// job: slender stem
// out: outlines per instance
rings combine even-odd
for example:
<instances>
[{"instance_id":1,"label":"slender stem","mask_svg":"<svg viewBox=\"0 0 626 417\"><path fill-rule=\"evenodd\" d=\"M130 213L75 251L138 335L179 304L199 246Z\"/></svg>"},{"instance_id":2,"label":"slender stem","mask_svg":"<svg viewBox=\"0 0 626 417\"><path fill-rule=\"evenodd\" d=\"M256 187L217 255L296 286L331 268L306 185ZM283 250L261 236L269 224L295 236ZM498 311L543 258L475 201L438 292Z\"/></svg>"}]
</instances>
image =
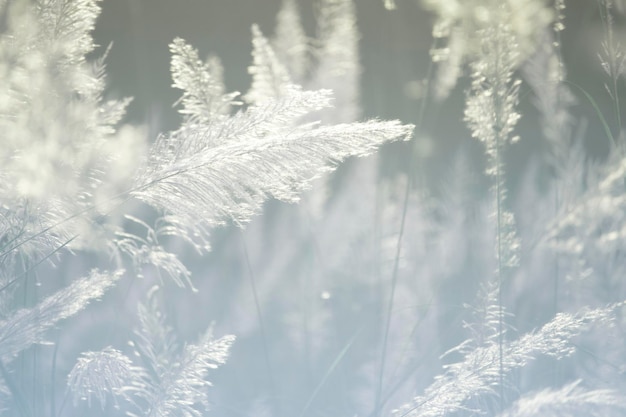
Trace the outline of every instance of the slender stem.
<instances>
[{"instance_id":1,"label":"slender stem","mask_svg":"<svg viewBox=\"0 0 626 417\"><path fill-rule=\"evenodd\" d=\"M39 365L40 347L38 344L32 345L32 385L33 383L32 392L32 399L33 415L38 417L39 413L38 407L39 399L39 392L42 384L38 383L38 379L37 377ZM36 273L35 273L32 280L33 282L32 297L35 303L37 303L39 298L38 291L38 278Z\"/></svg>"},{"instance_id":2,"label":"slender stem","mask_svg":"<svg viewBox=\"0 0 626 417\"><path fill-rule=\"evenodd\" d=\"M22 277L28 277L28 274L31 272L42 263L51 257L59 251L65 247L75 239L79 236L77 234L71 238L58 247L54 249L49 253L30 267L30 268L21 273L5 284L0 288L0 293L15 283Z\"/></svg>"},{"instance_id":3,"label":"slender stem","mask_svg":"<svg viewBox=\"0 0 626 417\"><path fill-rule=\"evenodd\" d=\"M613 4L612 0L599 1L599 12L605 31L605 42L607 55L605 58L608 65L608 71L611 78L611 91L610 95L612 96L614 109L618 132L621 130L621 115L620 102L617 82L620 76L619 69L620 64L616 60L618 59L623 60L617 50L620 45L616 45L614 37L614 23L611 8Z\"/></svg>"},{"instance_id":4,"label":"slender stem","mask_svg":"<svg viewBox=\"0 0 626 417\"><path fill-rule=\"evenodd\" d=\"M51 369L50 373L51 383L51 389L50 412L50 417L56 417L56 389L55 391L56 383L56 368L57 360L59 345L59 340L58 338L55 344L53 353Z\"/></svg>"},{"instance_id":5,"label":"slender stem","mask_svg":"<svg viewBox=\"0 0 626 417\"><path fill-rule=\"evenodd\" d=\"M0 374L4 380L7 387L11 393L16 402L21 416L26 417L32 416L32 413L28 405L28 403L25 399L22 392L13 379L7 370L3 362L0 359Z\"/></svg>"},{"instance_id":6,"label":"slender stem","mask_svg":"<svg viewBox=\"0 0 626 417\"><path fill-rule=\"evenodd\" d=\"M269 350L268 346L266 329L262 313L255 280L255 275L252 268L245 240L242 232L241 238L244 257L247 268L256 309L263 346L264 357L268 373L268 378L269 388L276 414L276 415L280 415L278 404L278 399L273 376L273 372L269 355Z\"/></svg>"},{"instance_id":7,"label":"slender stem","mask_svg":"<svg viewBox=\"0 0 626 417\"><path fill-rule=\"evenodd\" d=\"M4 249L15 241L21 236L19 235L7 242L0 256L2 257L15 250L32 240L47 233L47 232L72 220L99 207L114 201L125 196L122 200L117 203L106 213L100 216L104 217L115 209L120 207L133 197L129 194L134 190L132 189L109 198L105 201L88 206L61 220L42 229L38 232L15 244L8 249ZM75 235L72 239L75 239L79 235Z\"/></svg>"},{"instance_id":8,"label":"slender stem","mask_svg":"<svg viewBox=\"0 0 626 417\"><path fill-rule=\"evenodd\" d=\"M558 314L559 310L558 301L559 294L560 276L560 271L559 256L558 252L555 252L554 261L554 268L553 291L553 303L554 317ZM554 386L558 386L558 382L559 376L560 361L555 361L555 367L553 380ZM555 212L558 212L559 206L560 204L559 191L558 187L555 191Z\"/></svg>"},{"instance_id":9,"label":"slender stem","mask_svg":"<svg viewBox=\"0 0 626 417\"><path fill-rule=\"evenodd\" d=\"M68 401L70 393L70 390L66 390L65 395L64 393L63 399L59 408L58 415L62 415L62 411L63 411Z\"/></svg>"},{"instance_id":10,"label":"slender stem","mask_svg":"<svg viewBox=\"0 0 626 417\"><path fill-rule=\"evenodd\" d=\"M502 262L502 243L501 206L501 188L500 150L500 144L496 142L496 189L497 233L497 266L498 270L497 274L498 282L498 332L499 354L499 380L500 402L500 411L504 410L504 385L503 346L504 342L503 337L503 285Z\"/></svg>"},{"instance_id":11,"label":"slender stem","mask_svg":"<svg viewBox=\"0 0 626 417\"><path fill-rule=\"evenodd\" d=\"M299 414L299 417L304 417L310 406L313 402L321 389L334 371L353 344L363 329L361 326L354 334L348 342L343 348L333 361L311 395L309 397L303 408Z\"/></svg>"},{"instance_id":12,"label":"slender stem","mask_svg":"<svg viewBox=\"0 0 626 417\"><path fill-rule=\"evenodd\" d=\"M378 384L376 394L374 417L380 413L382 405L381 401L382 397L383 379L385 370L388 340L395 294L398 278L399 261L404 233L409 202L410 193L413 186L414 169L415 169L413 148L414 149L416 140L412 139L409 144L410 150L409 164L407 169L408 173L403 199L401 222L397 240L391 282L391 290L388 302L386 316L378 379ZM424 96L420 104L416 126L416 129L421 128L423 121L427 104L429 97L429 84L434 68L434 63L430 59L425 80ZM432 44L431 49L438 47L436 37Z\"/></svg>"},{"instance_id":13,"label":"slender stem","mask_svg":"<svg viewBox=\"0 0 626 417\"><path fill-rule=\"evenodd\" d=\"M621 117L620 102L618 90L617 85L617 81L618 75L616 74L612 76L613 87L614 103L617 122L618 132L621 128Z\"/></svg>"},{"instance_id":14,"label":"slender stem","mask_svg":"<svg viewBox=\"0 0 626 417\"><path fill-rule=\"evenodd\" d=\"M378 379L378 386L376 394L376 416L380 411L382 393L382 389L385 366L388 341L392 312L394 296L397 285L399 261L401 249L401 244L404 233L404 229L408 207L409 196L412 184L411 177L410 175L406 185L405 191L403 208L401 220L401 225L396 246L396 251L395 255L392 275L391 290L388 303L381 356L381 362Z\"/></svg>"},{"instance_id":15,"label":"slender stem","mask_svg":"<svg viewBox=\"0 0 626 417\"><path fill-rule=\"evenodd\" d=\"M495 177L496 232L496 243L498 294L498 333L499 359L499 395L500 411L504 411L504 352L503 291L503 285L504 281L502 255L503 257L503 226L502 222L503 208L504 177L501 152L503 146L506 138L501 136L503 121L502 109L504 105L501 98L507 89L507 80L499 74L502 69L502 61L501 28L498 24L496 27L498 32L494 36L495 42L493 54L494 54L494 74L495 78L493 81L495 93L494 96L494 125L495 129L494 136L494 151Z\"/></svg>"}]
</instances>

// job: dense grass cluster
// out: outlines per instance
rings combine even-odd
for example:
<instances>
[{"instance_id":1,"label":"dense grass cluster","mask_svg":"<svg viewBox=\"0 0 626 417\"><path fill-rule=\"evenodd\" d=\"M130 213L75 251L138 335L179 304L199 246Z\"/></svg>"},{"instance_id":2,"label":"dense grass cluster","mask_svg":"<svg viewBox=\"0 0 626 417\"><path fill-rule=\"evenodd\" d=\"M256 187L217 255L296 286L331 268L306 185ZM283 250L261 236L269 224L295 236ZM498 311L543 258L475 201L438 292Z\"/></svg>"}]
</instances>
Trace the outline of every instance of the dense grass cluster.
<instances>
[{"instance_id":1,"label":"dense grass cluster","mask_svg":"<svg viewBox=\"0 0 626 417\"><path fill-rule=\"evenodd\" d=\"M567 3L563 0L419 0L420 7L433 18L430 66L420 91L420 111L411 123L374 119L361 121L358 4L355 0L314 0L314 32L305 30L297 0L283 0L271 38L253 24L249 90L244 93L227 91L219 57L201 58L197 49L180 37L170 42L172 86L183 93L175 105L182 120L176 129L148 138L143 127L124 122L129 99L108 99L105 62L109 50L98 49L91 35L100 12L99 0L0 0L0 405L3 415L24 417L89 415L168 416L241 415L295 416L605 416L626 414L626 343L625 333L626 152L620 101L626 58L616 30L623 3L606 0L596 2L604 35L598 58L615 114L603 115L591 93L569 81L561 49ZM415 157L406 170L383 176L374 152L391 141L413 158L425 140L424 115L429 106L442 104L461 88L464 92L464 112L455 116L467 126L465 141L481 147L484 157L481 168L460 150L446 176L434 189ZM512 194L507 159L512 146L529 138L519 123L527 117L541 135L542 146ZM610 151L601 159L588 157L587 126L599 122ZM380 1L380 14L397 13L411 0ZM326 175L349 157L368 157L349 164L338 180ZM574 116L581 105L596 109L594 121ZM535 116L523 115L521 101L532 102ZM253 222L270 199L274 208Z\"/></svg>"}]
</instances>

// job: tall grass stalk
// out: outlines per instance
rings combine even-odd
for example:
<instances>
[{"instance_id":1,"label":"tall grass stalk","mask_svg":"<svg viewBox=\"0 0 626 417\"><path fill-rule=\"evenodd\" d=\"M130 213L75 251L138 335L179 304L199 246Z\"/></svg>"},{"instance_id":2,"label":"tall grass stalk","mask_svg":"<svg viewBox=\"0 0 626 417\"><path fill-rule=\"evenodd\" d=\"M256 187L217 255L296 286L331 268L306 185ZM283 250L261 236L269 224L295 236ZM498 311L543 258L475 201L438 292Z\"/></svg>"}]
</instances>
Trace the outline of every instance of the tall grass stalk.
<instances>
[{"instance_id":1,"label":"tall grass stalk","mask_svg":"<svg viewBox=\"0 0 626 417\"><path fill-rule=\"evenodd\" d=\"M255 309L259 325L263 347L263 354L266 368L269 387L269 392L275 413L281 415L279 402L279 398L274 379L274 374L269 352L268 337L259 299L254 271L251 264L245 239L242 233L241 238L242 250L249 277L250 285L254 300Z\"/></svg>"},{"instance_id":2,"label":"tall grass stalk","mask_svg":"<svg viewBox=\"0 0 626 417\"><path fill-rule=\"evenodd\" d=\"M383 405L383 401L382 397L387 353L387 347L391 323L394 300L398 277L398 271L406 222L406 218L409 206L410 197L414 187L415 176L419 174L416 168L416 152L414 152L419 137L415 137L408 144L408 152L410 156L407 168L407 177L401 204L402 209L395 249L391 279L390 290L387 306L385 313L385 322L383 330L383 335L375 403L374 415L378 417ZM430 81L433 75L434 69L433 61L429 61L426 75L424 79L424 94L420 102L416 125L416 129L420 130L423 126L424 117L430 96ZM438 40L434 38L431 49L436 49Z\"/></svg>"},{"instance_id":3,"label":"tall grass stalk","mask_svg":"<svg viewBox=\"0 0 626 417\"><path fill-rule=\"evenodd\" d=\"M613 0L598 0L598 8L604 31L604 39L602 43L602 50L598 55L603 68L605 72L610 79L610 85L605 86L613 102L616 124L618 131L622 129L620 99L618 87L618 83L620 78L625 72L626 57L619 42L615 39L614 26L615 25L613 16L615 5Z\"/></svg>"}]
</instances>

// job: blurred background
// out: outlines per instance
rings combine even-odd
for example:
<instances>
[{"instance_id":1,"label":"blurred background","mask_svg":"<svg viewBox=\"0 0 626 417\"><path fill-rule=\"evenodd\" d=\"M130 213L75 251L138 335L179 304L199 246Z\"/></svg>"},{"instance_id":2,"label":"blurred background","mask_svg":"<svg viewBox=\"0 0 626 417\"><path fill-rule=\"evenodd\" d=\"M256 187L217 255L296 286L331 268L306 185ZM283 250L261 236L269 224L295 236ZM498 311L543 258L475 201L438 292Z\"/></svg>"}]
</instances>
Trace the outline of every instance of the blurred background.
<instances>
[{"instance_id":1,"label":"blurred background","mask_svg":"<svg viewBox=\"0 0 626 417\"><path fill-rule=\"evenodd\" d=\"M462 120L468 78L462 78L445 103L428 99L412 150L407 143L389 145L376 156L346 163L331 177L320 180L298 207L269 201L264 211L244 230L228 226L214 231L211 255L202 258L187 250L180 258L190 267L198 294L177 288L148 271L143 279L124 283L101 304L89 309L89 315L73 320L75 337L65 358L59 358L59 369L69 369L79 351L101 349L104 343L120 348L131 338L137 304L155 282L168 287L161 303L182 341L192 342L213 321L216 335L236 334L231 360L212 375L212 415L237 416L322 416L386 414L424 389L449 359L439 355L466 338L462 323L469 318L467 304L475 303L481 284L493 271L490 209L483 199L490 182L483 174L485 161L483 145L472 139ZM173 105L181 93L171 87L169 42L180 36L198 49L202 58L210 54L221 57L228 90L245 92L250 84L251 24L257 23L266 36L272 36L281 0L106 0L94 34L101 51L113 42L107 63L111 96L134 96L126 122L146 126L151 138L176 128L181 120ZM360 89L362 120L375 117L417 124L425 93L424 84L430 61L432 17L414 0L397 0L398 10L385 10L382 0L356 0L361 72ZM568 0L561 49L570 82L589 93L614 133L619 134L598 55L603 34L596 1ZM521 120L516 131L522 139L505 154L511 205L521 225L532 224L541 207L528 211L527 176L546 147L528 86L523 86L520 98ZM528 262L507 289L507 308L518 315L514 324L521 332L533 329L554 316L552 288L544 285L539 257ZM606 159L609 143L593 105L581 93L573 112L578 120L587 120L584 144L590 160ZM547 368L537 377L514 375L520 387L538 386L537 381L563 382L595 365L576 357L560 367ZM315 31L314 0L298 1L305 29L311 37ZM401 228L408 171L415 177ZM397 279L391 321L386 320L392 279ZM616 13L616 34L626 42L624 16Z\"/></svg>"},{"instance_id":2,"label":"blurred background","mask_svg":"<svg viewBox=\"0 0 626 417\"><path fill-rule=\"evenodd\" d=\"M211 1L187 0L173 4L165 0L106 0L95 33L96 42L104 48L112 42L113 47L107 60L111 91L114 95L135 97L130 109L129 122L150 123L153 135L176 127L180 119L172 106L179 96L179 91L171 88L169 43L178 35L199 49L201 57L216 55L224 62L226 87L232 91L246 92L250 82L247 69L251 62L251 25L256 22L267 37L273 36L276 17L281 5L281 0L245 0ZM386 11L381 0L361 0L356 3L358 29L361 35L359 51L362 68L361 90L363 117L394 118L408 123L415 122L423 92L421 84L427 74L430 57L432 18L415 0L401 0L396 11ZM565 30L562 34L562 53L568 72L568 80L589 92L602 111L613 106L604 86L602 71L597 55L601 51L602 27L597 1L573 0L567 2ZM430 160L449 157L461 143L467 142L467 131L461 119L467 80L462 80L446 103L429 103L421 130L422 135L430 138L430 144L425 146ZM538 146L541 138L531 135L517 146L513 166L523 165L531 152ZM298 1L303 22L309 36L313 36L315 29L314 0ZM587 144L598 156L607 151L607 144L596 138ZM623 16L618 12L616 22L616 38L626 40ZM591 117L597 117L589 103L583 103L577 111ZM532 112L532 102L522 93L521 110ZM433 162L427 171L438 174L439 163ZM532 123L527 116L521 123L525 128L532 129ZM596 136L593 125L589 137ZM398 164L402 162L395 159L389 163ZM610 119L611 111L605 113Z\"/></svg>"}]
</instances>

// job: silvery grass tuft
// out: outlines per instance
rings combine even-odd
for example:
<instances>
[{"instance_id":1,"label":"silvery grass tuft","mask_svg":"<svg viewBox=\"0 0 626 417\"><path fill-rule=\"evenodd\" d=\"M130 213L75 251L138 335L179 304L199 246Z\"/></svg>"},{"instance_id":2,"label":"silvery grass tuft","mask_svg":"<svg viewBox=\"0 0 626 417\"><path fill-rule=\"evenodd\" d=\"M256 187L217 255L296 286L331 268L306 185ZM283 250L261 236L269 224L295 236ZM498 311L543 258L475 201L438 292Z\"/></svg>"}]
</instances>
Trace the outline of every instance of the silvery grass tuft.
<instances>
[{"instance_id":1,"label":"silvery grass tuft","mask_svg":"<svg viewBox=\"0 0 626 417\"><path fill-rule=\"evenodd\" d=\"M499 52L503 55L496 58L504 60L502 71L510 70L509 65L516 67L535 50L537 42L543 34L545 29L553 20L554 12L547 0L507 1L474 0L470 1L447 0L443 1L422 0L423 7L435 14L432 36L438 41L431 52L432 60L438 64L439 71L434 88L436 98L442 99L446 97L462 74L463 66L486 53L496 45L489 46L484 43L489 39L503 48ZM494 50L490 59L494 59L497 54ZM498 36L488 36L496 34L492 31L498 31ZM514 42L508 45L506 41Z\"/></svg>"},{"instance_id":2,"label":"silvery grass tuft","mask_svg":"<svg viewBox=\"0 0 626 417\"><path fill-rule=\"evenodd\" d=\"M203 58L192 44L179 37L170 42L172 84L182 94L177 103L181 125L154 138L123 122L129 99L109 99L106 87L105 51L96 48L91 33L100 10L97 0L0 0L0 340L0 403L4 414L21 416L104 415L200 417L212 413L287 415L445 416L618 415L625 413L624 380L624 178L626 167L621 135L619 84L624 65L614 29L617 4L608 0L599 3L605 39L600 57L618 128L605 121L610 157L590 163L583 148L584 124L571 115L588 95L569 84L559 42L565 21L563 1L420 1L435 18L431 58L438 69L426 97L444 100L465 74L469 82L464 96L466 136L485 152L485 167L475 170L460 154L443 196L417 186L411 177L379 179L375 162L344 174L345 184L325 184L342 191L328 198L319 190L307 196L309 206L292 217L281 217L276 228L257 230L259 237L234 264L247 271L248 287L232 278L233 292L222 307L225 325L204 323L196 336L184 337L179 324L189 324L184 307L195 313L192 294L207 288L187 260L186 248L208 257L212 229L227 224L246 226L268 198L295 203L312 182L349 157L370 155L385 142L409 140L414 127L395 121L356 121L361 113L356 2L348 0L315 1L315 36L308 37L296 0L283 0L273 37L254 24L251 28L250 88L245 93L229 92L224 83L224 67L218 57ZM528 180L529 212L518 209L508 183L507 153L527 137L519 130L524 92L538 109L538 129L546 139L544 191ZM133 323L100 331L100 311L87 304L102 297L113 297L121 311L130 303ZM402 11L405 1L381 1L379 13ZM483 176L490 189L482 194L472 192L472 175ZM98 334L87 347L76 341L84 334ZM139 276L146 285L138 299L133 292ZM469 306L461 306L476 287L483 288ZM227 398L233 384L248 397ZM256 268L255 251L272 260ZM188 306L170 308L178 294ZM71 269L73 255L80 255L81 268ZM294 237L287 245L279 236ZM291 233L294 217L300 226ZM241 310L253 311L252 321Z\"/></svg>"},{"instance_id":3,"label":"silvery grass tuft","mask_svg":"<svg viewBox=\"0 0 626 417\"><path fill-rule=\"evenodd\" d=\"M520 417L542 415L548 416L569 415L604 416L620 416L626 408L623 396L614 391L606 389L589 390L583 387L580 381L575 381L559 389L546 389L526 396L518 400L511 408L499 415L503 417L515 416Z\"/></svg>"},{"instance_id":4,"label":"silvery grass tuft","mask_svg":"<svg viewBox=\"0 0 626 417\"><path fill-rule=\"evenodd\" d=\"M245 96L226 92L222 78L223 68L216 57L201 61L196 50L179 37L171 43L173 85L184 92L179 102L183 120L179 129L160 135L149 144L140 128L121 124L130 99L114 100L106 99L105 53L94 62L85 57L97 51L91 33L100 10L97 0L18 0L0 3L0 15L3 31L0 37L0 123L2 134L0 181L1 216L0 245L2 312L0 351L5 409L26 416L39 414L41 405L23 389L24 375L17 371L15 358L36 343L44 342L46 330L83 309L89 301L98 298L125 275L139 275L144 265L151 265L169 274L177 285L194 289L189 272L175 254L167 251L161 241L167 237L181 239L202 253L207 250L209 229L228 222L244 225L269 197L293 203L312 180L348 157L370 155L384 142L409 139L413 128L392 120L322 125L313 114L332 107L333 93L327 89L305 89L293 82L287 68L298 78L299 66L282 67L269 41L253 26L254 59L252 88ZM140 366L112 346L82 355L69 375L69 391L75 400L96 398L104 408L107 396L122 397L136 410L128 415L201 415L207 407L206 392L208 371L225 362L233 336L214 338L209 328L196 342L174 350L172 338L152 300L149 307L140 307L136 351ZM73 253L91 252L111 258L109 271L93 271L88 278L76 279L56 293L41 299L35 294L22 309L16 294L25 293L31 280L45 279L37 273L48 261L61 264ZM323 2L320 10L332 19L343 19L342 9L354 7L350 1ZM154 223L129 212L128 207L141 203L162 214ZM52 386L50 412L54 415L67 407L67 401L55 405L56 392ZM135 225L126 230L123 222Z\"/></svg>"},{"instance_id":5,"label":"silvery grass tuft","mask_svg":"<svg viewBox=\"0 0 626 417\"><path fill-rule=\"evenodd\" d=\"M613 140L611 155L603 168L598 168L586 162L572 131L575 127L568 110L576 103L565 81L566 73L560 55L560 33L563 29L564 2L527 1L523 2L438 2L422 1L423 6L435 13L433 61L440 67L433 86L435 97L441 100L448 95L467 65L471 84L466 93L465 121L472 136L484 143L487 159L486 175L492 179L492 213L494 229L495 285L488 293L489 307L484 319L468 326L472 333L467 340L444 354L442 359L453 358L424 393L395 411L397 416L496 415L616 415L623 413L624 395L617 390L587 390L579 387L580 381L537 393L521 394L519 400L507 409L512 397L519 395L520 386L513 383L512 370L528 367L530 361L547 355L560 361L573 354L579 344L571 342L590 324L622 328L623 304L616 278L623 275L618 241L623 229L622 211L623 187L622 151L608 130L608 139ZM521 116L517 108L522 81L516 78L521 68L536 96L535 103L541 112L543 134L549 142L550 190L557 193L546 198L556 200L556 217L545 223L539 239L525 244L517 238L518 231L508 200L504 156L508 144L519 140L514 130ZM596 286L610 288L604 301L612 294L620 302L596 309L584 308L573 314L558 312L552 320L541 328L514 338L504 306L506 301L504 288L528 277L524 268L518 269L522 248L528 260L548 247L553 251L554 309L558 308L559 291L573 281L594 277ZM612 80L611 69L620 65L609 63L605 56L601 63ZM603 47L606 52L612 42L617 51L610 28ZM610 6L603 2L603 21L610 27L613 21L605 16ZM618 109L617 89L608 89ZM583 178L585 172L596 171L597 178ZM579 259L561 257L568 251ZM610 350L601 352L606 357L614 357ZM559 282L566 273L570 283ZM574 391L579 395L578 402L570 396ZM612 363L619 374L623 368ZM616 53L612 59L620 59L622 53ZM487 327L477 334L475 330L482 326ZM579 262L585 266L582 275Z\"/></svg>"},{"instance_id":6,"label":"silvery grass tuft","mask_svg":"<svg viewBox=\"0 0 626 417\"><path fill-rule=\"evenodd\" d=\"M207 388L211 386L207 379L209 372L226 362L229 350L235 338L230 335L215 339L211 328L201 335L197 343L180 346L173 328L166 323L158 299L158 287L153 287L148 295L148 303L138 305L138 314L141 327L135 331L135 340L131 342L137 364L118 350L108 347L98 352L86 352L82 354L68 376L68 385L73 392L74 404L81 400L86 400L90 406L94 396L104 409L108 397L112 395L115 405L125 401L130 407L128 416L201 416L209 407Z\"/></svg>"}]
</instances>

